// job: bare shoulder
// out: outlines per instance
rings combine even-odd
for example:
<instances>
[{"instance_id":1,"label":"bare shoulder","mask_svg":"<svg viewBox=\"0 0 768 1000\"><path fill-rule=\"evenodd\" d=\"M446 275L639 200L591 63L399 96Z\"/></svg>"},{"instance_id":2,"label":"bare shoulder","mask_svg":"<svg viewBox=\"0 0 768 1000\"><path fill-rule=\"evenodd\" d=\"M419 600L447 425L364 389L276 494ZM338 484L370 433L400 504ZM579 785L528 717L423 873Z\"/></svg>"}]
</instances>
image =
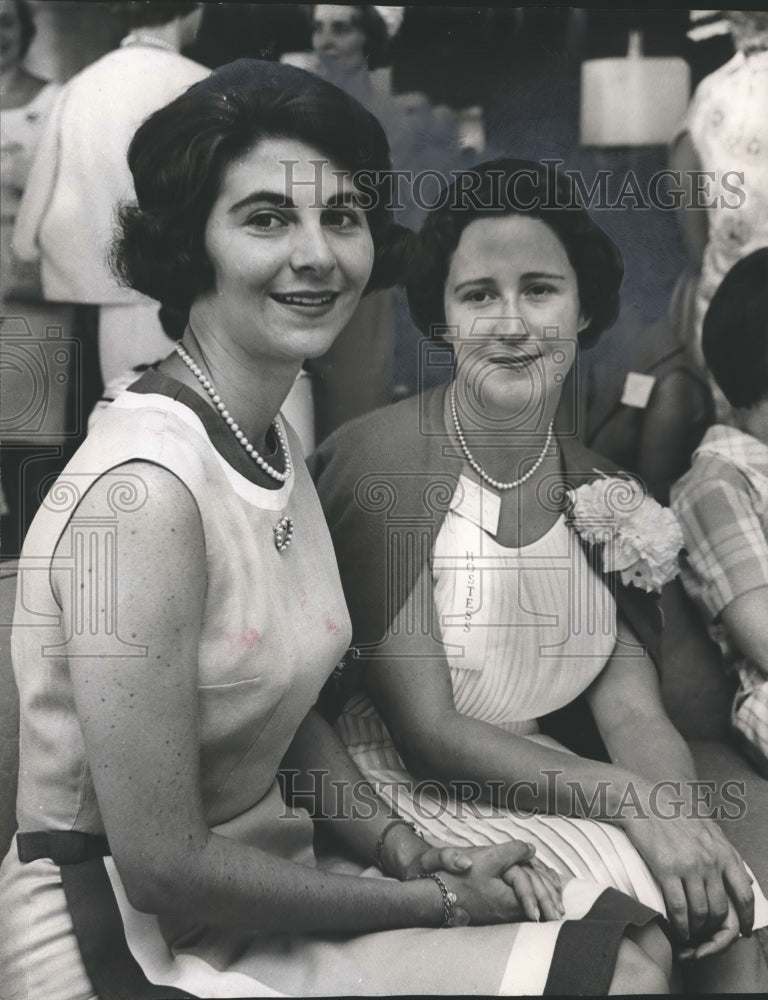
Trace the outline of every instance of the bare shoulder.
<instances>
[{"instance_id":1,"label":"bare shoulder","mask_svg":"<svg viewBox=\"0 0 768 1000\"><path fill-rule=\"evenodd\" d=\"M197 504L187 486L169 469L150 461L134 460L114 467L99 477L78 500L77 515L90 516L113 514L123 521L162 519L177 512L182 519L197 513Z\"/></svg>"},{"instance_id":2,"label":"bare shoulder","mask_svg":"<svg viewBox=\"0 0 768 1000\"><path fill-rule=\"evenodd\" d=\"M135 586L140 581L151 589L152 581L169 576L186 575L190 568L203 568L205 551L202 523L196 501L186 485L169 470L150 462L132 461L116 467L98 478L78 500L75 510L58 544L52 567L52 581L58 597L69 584L69 569L57 569L57 555L69 552L80 525L99 524L112 527L115 541L115 557L121 577ZM61 566L65 567L69 564L65 558Z\"/></svg>"}]
</instances>

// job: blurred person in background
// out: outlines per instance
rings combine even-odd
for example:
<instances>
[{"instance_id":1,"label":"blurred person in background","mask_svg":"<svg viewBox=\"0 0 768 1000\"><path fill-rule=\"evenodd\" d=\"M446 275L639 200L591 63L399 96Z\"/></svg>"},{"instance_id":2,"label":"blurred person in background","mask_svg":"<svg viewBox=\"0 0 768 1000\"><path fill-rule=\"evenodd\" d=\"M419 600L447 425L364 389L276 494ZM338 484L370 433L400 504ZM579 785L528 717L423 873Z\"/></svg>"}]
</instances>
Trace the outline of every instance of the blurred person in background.
<instances>
[{"instance_id":1,"label":"blurred person in background","mask_svg":"<svg viewBox=\"0 0 768 1000\"><path fill-rule=\"evenodd\" d=\"M0 486L0 512L3 517L3 552L16 554L19 544L25 492L34 492L33 476L27 475L27 489L20 483L20 469L39 451L36 446L60 443L66 419L66 390L61 384L44 386L46 407L42 422L31 420L29 370L8 341L9 336L26 335L44 339L47 327L56 326L68 336L72 323L72 307L43 303L39 267L36 262L23 263L15 256L12 245L13 228L32 162L44 126L59 90L57 85L33 74L25 66L25 59L36 33L32 10L26 0L0 0L0 370L2 381L2 401L0 415L3 430L2 479L4 486ZM15 447L9 448L5 435L12 431Z\"/></svg>"},{"instance_id":2,"label":"blurred person in background","mask_svg":"<svg viewBox=\"0 0 768 1000\"><path fill-rule=\"evenodd\" d=\"M768 541L768 247L763 247L735 263L714 294L703 322L702 347L707 366L732 409L728 421L711 426L695 453L692 468L673 488L673 506L682 528L687 551L682 563L682 580L689 594L703 614L713 639L720 645L727 670L739 678L730 716L731 729L743 750L763 776L768 778Z\"/></svg>"},{"instance_id":3,"label":"blurred person in background","mask_svg":"<svg viewBox=\"0 0 768 1000\"><path fill-rule=\"evenodd\" d=\"M387 23L373 5L320 5L311 7L311 38L312 52L285 53L281 61L297 66L322 77L356 98L373 113L380 112L386 114L386 108L378 103L389 96L389 78L385 66L388 57L389 39Z\"/></svg>"},{"instance_id":4,"label":"blurred person in background","mask_svg":"<svg viewBox=\"0 0 768 1000\"><path fill-rule=\"evenodd\" d=\"M690 104L683 127L672 146L670 163L694 184L696 178L686 171L709 171L716 175L698 193L691 187L680 215L686 248L697 277L692 313L684 332L698 363L704 367L701 339L703 319L712 296L734 263L768 242L768 11L727 11L727 21L736 51L732 59L700 82ZM730 406L715 381L711 382L719 419L727 415Z\"/></svg>"},{"instance_id":5,"label":"blurred person in background","mask_svg":"<svg viewBox=\"0 0 768 1000\"><path fill-rule=\"evenodd\" d=\"M305 392L311 392L314 421L314 440L317 444L346 421L388 403L391 397L394 342L393 292L388 289L374 293L362 300L349 322L326 354L308 363L303 375L311 374L311 391L308 378L303 384ZM389 69L382 66L386 60L389 40L386 22L373 5L316 5L310 9L312 52L285 53L280 61L306 70L335 85L357 100L381 122L389 139L394 167L400 166L400 128L396 109L390 97Z\"/></svg>"},{"instance_id":6,"label":"blurred person in background","mask_svg":"<svg viewBox=\"0 0 768 1000\"><path fill-rule=\"evenodd\" d=\"M14 237L14 250L23 261L40 261L44 298L98 306L98 346L101 375L105 384L137 365L154 362L167 353L167 340L154 302L118 284L106 261L117 204L134 196L126 156L130 138L143 119L206 75L208 69L180 55L180 49L193 41L201 18L201 4L174 0L166 3L124 3L112 5L113 16L129 29L118 48L84 69L66 83L45 127L18 214Z\"/></svg>"},{"instance_id":7,"label":"blurred person in background","mask_svg":"<svg viewBox=\"0 0 768 1000\"><path fill-rule=\"evenodd\" d=\"M23 264L14 257L11 245L11 234L34 155L45 123L59 89L57 85L34 75L25 68L24 61L36 31L32 11L26 0L0 0L0 153L1 157L0 202L2 221L2 299L40 298L39 268L36 263Z\"/></svg>"},{"instance_id":8,"label":"blurred person in background","mask_svg":"<svg viewBox=\"0 0 768 1000\"><path fill-rule=\"evenodd\" d=\"M401 33L418 13L411 8L378 8L373 5L315 5L312 9L311 38L313 52L288 53L281 58L331 81L355 97L380 120L389 139L394 170L408 172L394 193L393 205L399 223L414 228L418 226L439 185L434 184L435 171L445 176L462 163L461 136L450 108L442 101L433 100L429 90L435 67L431 62L425 70L424 61L430 56L430 35L410 32L402 45ZM415 379L416 359L409 357L419 340L401 293L388 291L364 300L347 329L337 339L329 355L312 362L317 444L344 422L408 392ZM469 86L474 73L457 57L450 68L446 62L441 67L461 81L458 89ZM363 380L354 375L364 365L368 376ZM421 175L426 179L421 188L413 179ZM444 14L441 10L429 25L437 24Z\"/></svg>"},{"instance_id":9,"label":"blurred person in background","mask_svg":"<svg viewBox=\"0 0 768 1000\"><path fill-rule=\"evenodd\" d=\"M640 477L649 493L661 503L668 504L671 486L689 468L692 454L714 419L714 406L708 380L692 356L690 346L682 341L680 333L685 307L686 285L680 280L667 313L654 322L640 327L635 322L616 326L600 348L600 358L590 357L584 365L577 395L568 398L567 405L576 407L586 443L593 450Z\"/></svg>"}]
</instances>

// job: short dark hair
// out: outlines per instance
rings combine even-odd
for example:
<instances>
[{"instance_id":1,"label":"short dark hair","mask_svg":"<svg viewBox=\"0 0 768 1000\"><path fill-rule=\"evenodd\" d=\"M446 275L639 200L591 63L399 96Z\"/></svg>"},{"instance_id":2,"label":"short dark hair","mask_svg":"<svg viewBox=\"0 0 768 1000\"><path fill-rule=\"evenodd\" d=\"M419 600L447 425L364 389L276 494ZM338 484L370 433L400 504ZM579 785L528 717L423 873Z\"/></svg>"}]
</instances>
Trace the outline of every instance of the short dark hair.
<instances>
[{"instance_id":1,"label":"short dark hair","mask_svg":"<svg viewBox=\"0 0 768 1000\"><path fill-rule=\"evenodd\" d=\"M739 260L726 275L713 296L704 318L702 330L702 349L707 364L715 380L731 405L737 408L749 408L768 398L768 247L764 247Z\"/></svg>"},{"instance_id":2,"label":"short dark hair","mask_svg":"<svg viewBox=\"0 0 768 1000\"><path fill-rule=\"evenodd\" d=\"M624 270L621 254L610 238L590 217L578 200L569 176L537 162L512 159L500 159L486 162L455 175L453 181L442 193L435 208L428 213L420 231L412 242L407 282L408 304L415 323L426 336L436 339L435 328L445 325L444 290L451 259L464 229L474 220L514 214L522 214L540 219L558 236L577 276L580 306L589 324L578 336L579 346L588 347L595 343L601 333L615 321L619 310L619 292Z\"/></svg>"},{"instance_id":3,"label":"short dark hair","mask_svg":"<svg viewBox=\"0 0 768 1000\"><path fill-rule=\"evenodd\" d=\"M368 68L371 70L379 68L387 64L389 56L389 37L385 20L373 5L350 5L349 10L356 12L359 25L363 32L366 40L364 52L366 57ZM310 10L313 15L316 5L315 3Z\"/></svg>"},{"instance_id":4,"label":"short dark hair","mask_svg":"<svg viewBox=\"0 0 768 1000\"><path fill-rule=\"evenodd\" d=\"M36 26L33 13L31 8L26 0L14 0L20 29L20 57L23 59L26 55L36 34Z\"/></svg>"},{"instance_id":5,"label":"short dark hair","mask_svg":"<svg viewBox=\"0 0 768 1000\"><path fill-rule=\"evenodd\" d=\"M379 12L371 4L357 6L356 9L359 13L361 27L366 37L365 53L369 69L373 70L386 64L389 52L389 38L385 21Z\"/></svg>"},{"instance_id":6,"label":"short dark hair","mask_svg":"<svg viewBox=\"0 0 768 1000\"><path fill-rule=\"evenodd\" d=\"M119 213L119 230L112 251L113 268L122 282L174 309L187 309L197 295L213 286L214 272L204 248L205 228L225 167L262 138L295 138L311 146L354 175L366 171L366 216L374 246L374 265L366 291L391 286L401 277L401 245L405 232L395 223L384 190L391 167L387 138L377 119L340 89L294 67L251 60L239 60L221 68L149 117L138 129L127 154L138 204L124 206Z\"/></svg>"}]
</instances>

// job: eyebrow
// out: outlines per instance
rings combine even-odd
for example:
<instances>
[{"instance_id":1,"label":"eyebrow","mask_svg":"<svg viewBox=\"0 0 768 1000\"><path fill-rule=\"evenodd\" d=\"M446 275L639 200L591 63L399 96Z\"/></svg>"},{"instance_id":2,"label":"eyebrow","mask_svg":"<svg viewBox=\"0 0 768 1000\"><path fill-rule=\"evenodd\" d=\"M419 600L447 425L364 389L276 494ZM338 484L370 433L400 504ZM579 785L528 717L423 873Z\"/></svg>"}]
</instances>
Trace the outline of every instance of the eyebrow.
<instances>
[{"instance_id":1,"label":"eyebrow","mask_svg":"<svg viewBox=\"0 0 768 1000\"><path fill-rule=\"evenodd\" d=\"M264 190L253 192L237 202L229 209L229 213L235 213L254 204L266 204L285 209L293 209L297 207L290 197L281 192ZM348 190L332 195L326 204L316 207L329 208L335 208L340 206L359 207L357 194L353 191Z\"/></svg>"},{"instance_id":2,"label":"eyebrow","mask_svg":"<svg viewBox=\"0 0 768 1000\"><path fill-rule=\"evenodd\" d=\"M565 280L565 275L557 273L540 271L534 271L530 272L526 272L520 276L522 280L548 279L553 280ZM470 285L488 283L494 283L496 279L486 276L480 276L475 278L467 279L454 286L454 292L457 292L466 286Z\"/></svg>"},{"instance_id":3,"label":"eyebrow","mask_svg":"<svg viewBox=\"0 0 768 1000\"><path fill-rule=\"evenodd\" d=\"M237 202L229 210L230 213L234 213L244 208L256 203L264 203L283 208L294 208L295 206L291 199L284 194L266 190L253 192Z\"/></svg>"}]
</instances>

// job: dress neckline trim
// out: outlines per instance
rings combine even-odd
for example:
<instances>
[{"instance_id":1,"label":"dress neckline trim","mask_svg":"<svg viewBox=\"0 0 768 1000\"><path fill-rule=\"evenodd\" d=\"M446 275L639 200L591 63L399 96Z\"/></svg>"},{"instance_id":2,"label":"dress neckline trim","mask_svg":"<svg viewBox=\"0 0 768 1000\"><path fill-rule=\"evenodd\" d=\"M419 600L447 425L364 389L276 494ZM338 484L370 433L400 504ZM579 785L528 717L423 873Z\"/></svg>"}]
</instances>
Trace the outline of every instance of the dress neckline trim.
<instances>
[{"instance_id":1,"label":"dress neckline trim","mask_svg":"<svg viewBox=\"0 0 768 1000\"><path fill-rule=\"evenodd\" d=\"M139 377L122 395L136 396L149 395L159 396L182 406L197 418L199 428L228 472L246 482L261 493L280 498L287 496L286 488L293 483L295 476L293 471L285 483L279 484L261 472L235 439L222 419L200 395L176 378L150 368ZM295 449L292 445L283 415L279 412L277 418L284 434L293 465L295 470ZM266 459L276 458L279 448L275 440L273 448L263 454ZM112 406L121 399L119 395Z\"/></svg>"},{"instance_id":2,"label":"dress neckline trim","mask_svg":"<svg viewBox=\"0 0 768 1000\"><path fill-rule=\"evenodd\" d=\"M446 516L446 520L451 515L457 516L466 524L470 525L488 539L501 552L512 557L523 554L529 553L541 546L553 535L564 526L568 527L565 512L561 512L549 528L538 538L522 546L508 546L501 543L495 535L481 527L468 517L464 515L459 507L451 507Z\"/></svg>"}]
</instances>

